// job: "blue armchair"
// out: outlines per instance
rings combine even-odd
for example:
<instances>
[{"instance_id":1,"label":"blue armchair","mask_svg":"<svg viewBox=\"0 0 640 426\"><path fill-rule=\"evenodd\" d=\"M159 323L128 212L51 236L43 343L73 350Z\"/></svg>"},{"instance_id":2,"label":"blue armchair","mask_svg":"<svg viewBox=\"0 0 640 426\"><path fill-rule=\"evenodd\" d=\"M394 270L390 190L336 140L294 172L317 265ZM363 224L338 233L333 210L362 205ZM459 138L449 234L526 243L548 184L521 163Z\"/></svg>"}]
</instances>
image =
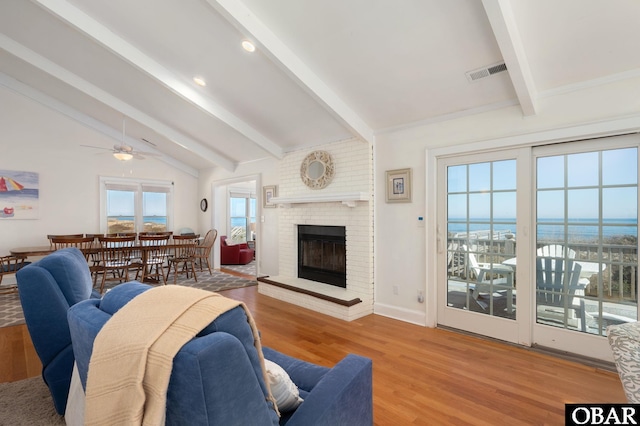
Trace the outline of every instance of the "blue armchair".
<instances>
[{"instance_id":1,"label":"blue armchair","mask_svg":"<svg viewBox=\"0 0 640 426\"><path fill-rule=\"evenodd\" d=\"M66 248L54 252L46 257L19 270L16 275L19 294L26 324L34 346L43 366L42 376L51 393L56 411L64 415L73 368L74 359L67 317L68 308L83 300L100 296L93 288L93 283L87 262L81 251L76 248Z\"/></svg>"},{"instance_id":2,"label":"blue armchair","mask_svg":"<svg viewBox=\"0 0 640 426\"><path fill-rule=\"evenodd\" d=\"M221 315L181 349L175 357L167 394L166 425L209 425L213 424L236 425L256 424L263 425L372 425L372 364L370 359L350 354L332 368L321 367L286 356L268 348L263 348L264 356L284 368L298 388L304 401L294 411L283 413L280 419L265 398L266 388L252 334L245 312L240 306ZM133 282L119 285L106 294L102 300L88 300L75 305L67 312L80 380L85 389L93 343L99 331L115 312L134 297L151 287L144 284Z\"/></svg>"}]
</instances>

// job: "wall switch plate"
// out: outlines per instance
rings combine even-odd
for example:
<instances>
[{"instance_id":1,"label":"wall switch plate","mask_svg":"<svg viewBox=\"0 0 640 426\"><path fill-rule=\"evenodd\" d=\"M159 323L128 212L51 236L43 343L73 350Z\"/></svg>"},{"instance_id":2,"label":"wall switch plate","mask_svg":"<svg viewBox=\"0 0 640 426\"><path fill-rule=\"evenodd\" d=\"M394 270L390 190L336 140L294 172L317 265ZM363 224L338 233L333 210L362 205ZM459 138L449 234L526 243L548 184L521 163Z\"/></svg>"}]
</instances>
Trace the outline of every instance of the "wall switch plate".
<instances>
[{"instance_id":1,"label":"wall switch plate","mask_svg":"<svg viewBox=\"0 0 640 426\"><path fill-rule=\"evenodd\" d=\"M418 216L417 220L418 226L419 227L424 227L425 225L424 226L425 221L423 216Z\"/></svg>"}]
</instances>

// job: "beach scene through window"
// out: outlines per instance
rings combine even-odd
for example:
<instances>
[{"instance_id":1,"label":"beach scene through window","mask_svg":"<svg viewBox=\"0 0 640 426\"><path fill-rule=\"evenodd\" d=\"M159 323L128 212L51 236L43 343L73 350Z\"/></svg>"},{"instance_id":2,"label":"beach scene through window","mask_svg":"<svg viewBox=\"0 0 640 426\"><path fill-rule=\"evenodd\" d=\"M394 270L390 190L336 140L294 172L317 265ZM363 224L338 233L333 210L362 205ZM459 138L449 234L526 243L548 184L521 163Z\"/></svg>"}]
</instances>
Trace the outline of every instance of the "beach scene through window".
<instances>
[{"instance_id":1,"label":"beach scene through window","mask_svg":"<svg viewBox=\"0 0 640 426\"><path fill-rule=\"evenodd\" d=\"M535 258L530 259L536 269L536 321L541 324L605 336L607 325L637 321L638 184L637 151L636 147L542 157L536 158L535 207ZM448 306L513 319L517 310L516 253L518 238L516 226L516 160L499 161L451 166L447 168L447 252ZM560 284L550 288L552 281Z\"/></svg>"},{"instance_id":2,"label":"beach scene through window","mask_svg":"<svg viewBox=\"0 0 640 426\"><path fill-rule=\"evenodd\" d=\"M107 190L107 233L114 233L143 232L160 232L167 231L167 193L147 192L142 193L141 219L142 223L141 229L136 229L136 191Z\"/></svg>"}]
</instances>

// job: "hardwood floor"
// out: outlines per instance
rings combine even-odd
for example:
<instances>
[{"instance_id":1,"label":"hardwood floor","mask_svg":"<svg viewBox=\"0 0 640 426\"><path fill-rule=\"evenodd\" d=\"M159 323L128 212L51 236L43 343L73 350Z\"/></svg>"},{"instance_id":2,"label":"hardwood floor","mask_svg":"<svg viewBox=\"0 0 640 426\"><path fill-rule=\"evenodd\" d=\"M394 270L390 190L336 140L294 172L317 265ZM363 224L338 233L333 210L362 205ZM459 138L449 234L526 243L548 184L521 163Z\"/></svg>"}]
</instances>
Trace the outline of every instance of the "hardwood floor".
<instances>
[{"instance_id":1,"label":"hardwood floor","mask_svg":"<svg viewBox=\"0 0 640 426\"><path fill-rule=\"evenodd\" d=\"M446 330L426 328L376 315L371 315L352 322L346 322L258 294L256 286L222 292L228 297L244 301L250 309L261 332L264 345L305 360L330 367L350 352L373 358L374 416L376 425L427 425L564 424L564 403L626 402L620 381L617 374L521 348ZM38 375L40 367L24 326L0 328L1 358L0 381L11 381Z\"/></svg>"}]
</instances>

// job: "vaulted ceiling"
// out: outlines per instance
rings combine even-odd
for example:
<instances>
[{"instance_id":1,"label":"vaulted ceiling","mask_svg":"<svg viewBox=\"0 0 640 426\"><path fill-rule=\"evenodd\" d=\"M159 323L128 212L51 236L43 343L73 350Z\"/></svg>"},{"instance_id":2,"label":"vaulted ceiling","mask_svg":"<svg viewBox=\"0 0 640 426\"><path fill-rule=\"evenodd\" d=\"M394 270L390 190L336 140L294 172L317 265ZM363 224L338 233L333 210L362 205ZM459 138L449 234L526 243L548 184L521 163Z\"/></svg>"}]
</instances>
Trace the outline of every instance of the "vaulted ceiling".
<instances>
[{"instance_id":1,"label":"vaulted ceiling","mask_svg":"<svg viewBox=\"0 0 640 426\"><path fill-rule=\"evenodd\" d=\"M288 151L356 137L370 143L381 133L518 104L524 117L537 114L539 98L640 75L640 2L636 0L213 0L1 0L0 5L0 85L31 98L121 142L123 123L126 119L125 142L136 149L158 154L164 161L194 171L215 166L234 171L238 164L266 157L281 158ZM249 39L257 48L252 54L242 49L241 42ZM193 83L196 75L206 80L205 88Z\"/></svg>"}]
</instances>

